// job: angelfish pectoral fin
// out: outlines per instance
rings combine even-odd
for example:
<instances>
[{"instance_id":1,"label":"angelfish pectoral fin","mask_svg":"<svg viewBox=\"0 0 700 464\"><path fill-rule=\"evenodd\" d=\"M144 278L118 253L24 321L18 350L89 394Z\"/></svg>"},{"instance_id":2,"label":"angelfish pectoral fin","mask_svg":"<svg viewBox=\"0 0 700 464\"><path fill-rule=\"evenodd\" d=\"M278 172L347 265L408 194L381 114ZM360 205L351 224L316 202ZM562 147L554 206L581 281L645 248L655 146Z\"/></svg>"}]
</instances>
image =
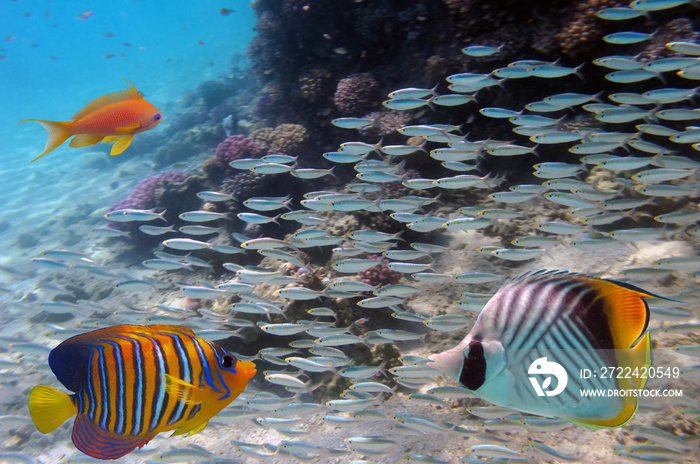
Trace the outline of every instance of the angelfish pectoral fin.
<instances>
[{"instance_id":1,"label":"angelfish pectoral fin","mask_svg":"<svg viewBox=\"0 0 700 464\"><path fill-rule=\"evenodd\" d=\"M189 405L197 405L202 403L202 399L201 397L203 390L170 374L164 374L166 392L170 395L174 397L179 401Z\"/></svg>"},{"instance_id":2,"label":"angelfish pectoral fin","mask_svg":"<svg viewBox=\"0 0 700 464\"><path fill-rule=\"evenodd\" d=\"M200 424L196 425L193 427L189 425L183 426L175 430L175 432L171 436L181 435L186 433L190 435L200 432L205 428L208 423L208 420L206 420Z\"/></svg>"},{"instance_id":3,"label":"angelfish pectoral fin","mask_svg":"<svg viewBox=\"0 0 700 464\"><path fill-rule=\"evenodd\" d=\"M111 156L117 155L121 153L128 148L133 138L133 135L125 135L127 136L118 137L116 143L112 147L110 154Z\"/></svg>"}]
</instances>

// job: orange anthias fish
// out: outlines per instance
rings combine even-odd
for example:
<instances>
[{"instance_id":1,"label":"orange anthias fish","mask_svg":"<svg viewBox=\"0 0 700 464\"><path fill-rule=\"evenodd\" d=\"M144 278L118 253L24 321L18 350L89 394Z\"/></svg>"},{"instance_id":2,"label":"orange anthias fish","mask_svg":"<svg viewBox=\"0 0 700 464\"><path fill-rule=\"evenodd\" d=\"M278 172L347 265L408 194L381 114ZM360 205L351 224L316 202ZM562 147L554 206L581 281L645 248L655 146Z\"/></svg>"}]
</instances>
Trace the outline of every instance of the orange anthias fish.
<instances>
[{"instance_id":1,"label":"orange anthias fish","mask_svg":"<svg viewBox=\"0 0 700 464\"><path fill-rule=\"evenodd\" d=\"M77 414L72 433L72 441L78 449L92 457L100 459L116 459L147 443L160 432L174 430L173 435L196 433L204 429L209 420L229 404L244 390L257 370L252 362L238 360L216 344L197 337L189 328L172 325L121 325L101 329L75 336L63 342L50 353L48 361L51 369L62 384L74 393L70 396L46 385L34 386L29 395L29 410L34 424L41 433L50 433L72 416Z\"/></svg>"},{"instance_id":2,"label":"orange anthias fish","mask_svg":"<svg viewBox=\"0 0 700 464\"><path fill-rule=\"evenodd\" d=\"M26 119L18 122L35 121L41 124L48 132L48 140L42 153L31 162L40 158L56 148L71 136L75 136L68 144L72 147L80 147L93 145L99 142L116 142L112 147L110 155L117 155L123 152L130 144L135 134L151 129L162 121L162 114L157 108L143 98L136 88L130 83L130 88L101 96L90 102L68 121L53 121L38 119Z\"/></svg>"}]
</instances>

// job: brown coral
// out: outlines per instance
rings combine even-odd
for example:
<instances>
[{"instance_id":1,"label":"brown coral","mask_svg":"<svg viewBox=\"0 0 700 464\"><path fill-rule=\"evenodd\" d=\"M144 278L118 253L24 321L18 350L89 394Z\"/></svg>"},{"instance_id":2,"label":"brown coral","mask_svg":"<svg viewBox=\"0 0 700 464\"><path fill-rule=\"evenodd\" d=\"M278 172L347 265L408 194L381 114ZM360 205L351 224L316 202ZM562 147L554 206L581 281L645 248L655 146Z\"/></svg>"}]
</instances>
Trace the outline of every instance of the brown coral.
<instances>
[{"instance_id":1,"label":"brown coral","mask_svg":"<svg viewBox=\"0 0 700 464\"><path fill-rule=\"evenodd\" d=\"M264 128L256 130L251 133L249 138L262 147L269 153L280 154L286 154L292 156L296 156L302 153L306 147L309 139L309 134L306 128L297 124L282 124L273 128Z\"/></svg>"},{"instance_id":2,"label":"brown coral","mask_svg":"<svg viewBox=\"0 0 700 464\"><path fill-rule=\"evenodd\" d=\"M676 55L677 54L666 47L667 42L680 41L695 42L699 35L694 29L691 21L686 18L678 18L670 21L660 28L646 47L638 56L641 61L652 60L668 56Z\"/></svg>"},{"instance_id":3,"label":"brown coral","mask_svg":"<svg viewBox=\"0 0 700 464\"><path fill-rule=\"evenodd\" d=\"M314 102L319 99L321 99L330 94L332 88L332 84L330 81L332 75L328 70L320 68L314 68L303 74L299 79L299 89L301 97L308 102Z\"/></svg>"},{"instance_id":4,"label":"brown coral","mask_svg":"<svg viewBox=\"0 0 700 464\"><path fill-rule=\"evenodd\" d=\"M342 79L338 82L334 96L334 103L342 115L351 116L357 116L365 113L376 107L381 98L381 94L380 87L376 80L368 73L357 73Z\"/></svg>"},{"instance_id":5,"label":"brown coral","mask_svg":"<svg viewBox=\"0 0 700 464\"><path fill-rule=\"evenodd\" d=\"M378 111L367 114L363 117L372 120L372 124L360 130L360 134L371 136L379 135L380 136L384 136L392 134L398 131L399 128L410 123L414 116L410 112L384 111Z\"/></svg>"},{"instance_id":6,"label":"brown coral","mask_svg":"<svg viewBox=\"0 0 700 464\"><path fill-rule=\"evenodd\" d=\"M578 0L569 10L570 12L561 29L556 35L556 39L560 48L564 54L570 57L575 57L587 52L600 41L604 34L604 32L601 27L603 20L599 19L595 14L600 10L607 8L626 5L627 2L623 0Z\"/></svg>"}]
</instances>

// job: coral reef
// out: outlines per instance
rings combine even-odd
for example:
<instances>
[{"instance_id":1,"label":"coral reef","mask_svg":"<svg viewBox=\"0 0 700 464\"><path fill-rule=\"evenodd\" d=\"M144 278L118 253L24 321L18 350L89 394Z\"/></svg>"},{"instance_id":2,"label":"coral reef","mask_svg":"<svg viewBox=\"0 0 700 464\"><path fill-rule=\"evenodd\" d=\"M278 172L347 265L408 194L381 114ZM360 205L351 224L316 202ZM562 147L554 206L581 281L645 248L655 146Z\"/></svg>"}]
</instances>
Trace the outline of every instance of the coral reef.
<instances>
[{"instance_id":1,"label":"coral reef","mask_svg":"<svg viewBox=\"0 0 700 464\"><path fill-rule=\"evenodd\" d=\"M572 58L578 57L591 50L593 47L598 46L600 40L605 33L602 26L604 22L595 15L597 11L606 8L627 5L628 2L621 0L578 0L573 7L568 8L569 13L560 30L555 36L562 53Z\"/></svg>"},{"instance_id":2,"label":"coral reef","mask_svg":"<svg viewBox=\"0 0 700 464\"><path fill-rule=\"evenodd\" d=\"M363 116L366 118L372 120L372 124L360 130L361 135L374 136L387 136L396 133L399 128L410 123L414 118L413 113L404 111L402 112L390 111L376 111Z\"/></svg>"},{"instance_id":3,"label":"coral reef","mask_svg":"<svg viewBox=\"0 0 700 464\"><path fill-rule=\"evenodd\" d=\"M391 270L381 263L380 257L376 255L369 255L366 259L374 259L378 261L377 265L369 269L362 271L357 274L360 281L373 286L381 286L395 284L401 280L403 274L399 272Z\"/></svg>"},{"instance_id":4,"label":"coral reef","mask_svg":"<svg viewBox=\"0 0 700 464\"><path fill-rule=\"evenodd\" d=\"M268 153L281 154L286 154L292 156L296 156L302 153L306 149L309 138L309 134L306 128L297 124L282 124L273 128L264 128L253 131L250 135L250 139Z\"/></svg>"},{"instance_id":5,"label":"coral reef","mask_svg":"<svg viewBox=\"0 0 700 464\"><path fill-rule=\"evenodd\" d=\"M257 195L265 191L267 183L272 177L252 172L240 172L224 180L220 187L221 192L230 194L233 198L244 199Z\"/></svg>"},{"instance_id":6,"label":"coral reef","mask_svg":"<svg viewBox=\"0 0 700 464\"><path fill-rule=\"evenodd\" d=\"M109 211L124 209L147 209L156 207L157 191L167 183L182 183L189 177L189 173L178 171L169 171L148 176L139 182L128 196L124 199L110 208Z\"/></svg>"},{"instance_id":7,"label":"coral reef","mask_svg":"<svg viewBox=\"0 0 700 464\"><path fill-rule=\"evenodd\" d=\"M176 132L170 137L166 139L164 144L157 148L154 159L157 165L161 166L184 160L201 153L208 152L216 146L216 145L225 135L222 125L218 124L214 126L206 125L198 125L189 129Z\"/></svg>"},{"instance_id":8,"label":"coral reef","mask_svg":"<svg viewBox=\"0 0 700 464\"><path fill-rule=\"evenodd\" d=\"M221 123L223 119L231 115L237 114L237 107L233 103L225 102L213 107L208 114L208 119L210 123L216 124Z\"/></svg>"},{"instance_id":9,"label":"coral reef","mask_svg":"<svg viewBox=\"0 0 700 464\"><path fill-rule=\"evenodd\" d=\"M321 68L312 68L301 76L298 83L299 91L303 99L312 103L325 98L332 90L332 84L331 79L332 75L329 70Z\"/></svg>"},{"instance_id":10,"label":"coral reef","mask_svg":"<svg viewBox=\"0 0 700 464\"><path fill-rule=\"evenodd\" d=\"M376 107L381 98L381 93L379 84L369 73L356 73L342 79L338 82L333 100L336 107L343 116L358 116L366 113Z\"/></svg>"},{"instance_id":11,"label":"coral reef","mask_svg":"<svg viewBox=\"0 0 700 464\"><path fill-rule=\"evenodd\" d=\"M666 42L681 41L695 42L700 34L694 30L692 22L687 18L678 18L670 21L660 28L645 48L639 54L640 60L644 61L662 58L668 56L676 54L665 46Z\"/></svg>"},{"instance_id":12,"label":"coral reef","mask_svg":"<svg viewBox=\"0 0 700 464\"><path fill-rule=\"evenodd\" d=\"M284 110L285 96L281 86L273 83L268 83L263 89L255 103L254 115L257 119L268 120L276 120L277 115Z\"/></svg>"},{"instance_id":13,"label":"coral reef","mask_svg":"<svg viewBox=\"0 0 700 464\"><path fill-rule=\"evenodd\" d=\"M252 140L239 134L228 137L217 146L215 153L216 164L221 168L228 168L228 164L235 159L244 158L258 158L264 154L262 148Z\"/></svg>"}]
</instances>

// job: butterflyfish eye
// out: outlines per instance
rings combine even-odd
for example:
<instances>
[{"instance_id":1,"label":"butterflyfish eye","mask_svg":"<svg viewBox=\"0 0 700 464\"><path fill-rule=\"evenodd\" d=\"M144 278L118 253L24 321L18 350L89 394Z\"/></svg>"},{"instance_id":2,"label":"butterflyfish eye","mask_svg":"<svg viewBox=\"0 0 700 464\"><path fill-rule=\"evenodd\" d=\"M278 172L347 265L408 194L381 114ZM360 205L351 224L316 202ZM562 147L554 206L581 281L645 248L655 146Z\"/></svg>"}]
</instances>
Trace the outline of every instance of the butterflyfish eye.
<instances>
[{"instance_id":1,"label":"butterflyfish eye","mask_svg":"<svg viewBox=\"0 0 700 464\"><path fill-rule=\"evenodd\" d=\"M156 114L154 117L154 119L155 121L160 120L162 116L160 115L162 114Z\"/></svg>"},{"instance_id":2,"label":"butterflyfish eye","mask_svg":"<svg viewBox=\"0 0 700 464\"><path fill-rule=\"evenodd\" d=\"M227 355L223 357L222 362L222 367L227 368L229 368L233 366L235 362L235 360L232 356L228 355Z\"/></svg>"}]
</instances>

